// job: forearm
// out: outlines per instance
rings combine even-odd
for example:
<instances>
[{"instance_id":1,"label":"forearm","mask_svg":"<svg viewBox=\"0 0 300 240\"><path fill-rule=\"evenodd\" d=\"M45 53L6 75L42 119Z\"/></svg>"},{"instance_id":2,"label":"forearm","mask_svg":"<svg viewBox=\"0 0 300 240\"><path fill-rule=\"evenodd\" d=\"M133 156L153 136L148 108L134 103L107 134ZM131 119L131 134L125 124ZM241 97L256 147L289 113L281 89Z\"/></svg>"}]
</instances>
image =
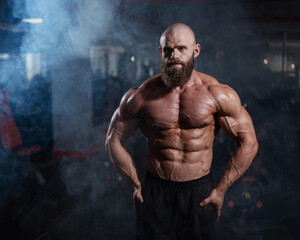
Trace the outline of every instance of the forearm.
<instances>
[{"instance_id":1,"label":"forearm","mask_svg":"<svg viewBox=\"0 0 300 240\"><path fill-rule=\"evenodd\" d=\"M253 142L243 143L239 144L239 146L231 157L221 178L218 187L217 187L219 191L225 192L236 180L242 176L249 167L257 152L258 146L257 142L255 141L251 141Z\"/></svg>"},{"instance_id":2,"label":"forearm","mask_svg":"<svg viewBox=\"0 0 300 240\"><path fill-rule=\"evenodd\" d=\"M122 174L129 178L132 183L134 187L138 187L142 184L141 183L138 177L137 170L134 162L132 158L128 152L121 143L121 142L114 140L110 140L106 141L106 148L110 157L111 160L116 167L120 170Z\"/></svg>"}]
</instances>

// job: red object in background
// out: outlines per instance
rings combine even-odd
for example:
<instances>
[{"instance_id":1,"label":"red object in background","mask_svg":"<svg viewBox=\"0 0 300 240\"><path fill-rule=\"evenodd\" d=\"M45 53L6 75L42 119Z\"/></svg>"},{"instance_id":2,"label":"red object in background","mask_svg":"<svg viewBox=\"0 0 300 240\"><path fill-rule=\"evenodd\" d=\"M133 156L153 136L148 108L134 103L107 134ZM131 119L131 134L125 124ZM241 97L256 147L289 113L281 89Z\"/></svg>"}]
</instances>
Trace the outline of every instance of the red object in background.
<instances>
[{"instance_id":1,"label":"red object in background","mask_svg":"<svg viewBox=\"0 0 300 240\"><path fill-rule=\"evenodd\" d=\"M24 156L29 155L31 154L40 152L43 149L39 146L33 146L31 147L21 148L17 150L16 151L16 155L19 156Z\"/></svg>"},{"instance_id":2,"label":"red object in background","mask_svg":"<svg viewBox=\"0 0 300 240\"><path fill-rule=\"evenodd\" d=\"M247 213L248 211L248 209L246 208L242 210L244 212L242 213Z\"/></svg>"},{"instance_id":3,"label":"red object in background","mask_svg":"<svg viewBox=\"0 0 300 240\"><path fill-rule=\"evenodd\" d=\"M263 204L261 201L258 201L256 205L257 208L261 208Z\"/></svg>"},{"instance_id":4,"label":"red object in background","mask_svg":"<svg viewBox=\"0 0 300 240\"><path fill-rule=\"evenodd\" d=\"M4 89L0 89L0 133L2 145L5 149L14 149L20 147L22 144L22 139L14 119L9 105L9 99L8 94Z\"/></svg>"},{"instance_id":5,"label":"red object in background","mask_svg":"<svg viewBox=\"0 0 300 240\"><path fill-rule=\"evenodd\" d=\"M59 159L65 157L71 157L71 159L76 160L83 160L90 156L96 152L104 148L105 144L104 142L101 142L82 152L78 151L55 151L53 155L54 160L55 159Z\"/></svg>"},{"instance_id":6,"label":"red object in background","mask_svg":"<svg viewBox=\"0 0 300 240\"><path fill-rule=\"evenodd\" d=\"M40 152L43 149L39 146L34 146L26 147L22 148L22 138L16 123L9 104L9 96L8 92L4 89L0 89L0 137L3 148L7 150L15 150L16 156L26 156L31 154ZM69 151L58 151L54 152L54 159L63 158L61 157L70 156L76 160L81 160L86 158L99 150L104 148L104 142L101 142L83 152ZM105 131L108 129L106 127Z\"/></svg>"},{"instance_id":7,"label":"red object in background","mask_svg":"<svg viewBox=\"0 0 300 240\"><path fill-rule=\"evenodd\" d=\"M11 150L15 150L17 156L25 156L29 155L33 153L36 153L41 151L41 147L39 146L35 146L20 148L21 147L23 142L22 141L21 135L17 126L13 115L9 104L9 96L6 90L2 89L0 89L0 133L1 143L4 149Z\"/></svg>"},{"instance_id":8,"label":"red object in background","mask_svg":"<svg viewBox=\"0 0 300 240\"><path fill-rule=\"evenodd\" d=\"M242 181L245 182L254 182L255 181L255 177L251 176L244 176L243 178L242 176Z\"/></svg>"},{"instance_id":9,"label":"red object in background","mask_svg":"<svg viewBox=\"0 0 300 240\"><path fill-rule=\"evenodd\" d=\"M233 202L232 200L228 202L228 205L230 208L234 207L234 200Z\"/></svg>"}]
</instances>

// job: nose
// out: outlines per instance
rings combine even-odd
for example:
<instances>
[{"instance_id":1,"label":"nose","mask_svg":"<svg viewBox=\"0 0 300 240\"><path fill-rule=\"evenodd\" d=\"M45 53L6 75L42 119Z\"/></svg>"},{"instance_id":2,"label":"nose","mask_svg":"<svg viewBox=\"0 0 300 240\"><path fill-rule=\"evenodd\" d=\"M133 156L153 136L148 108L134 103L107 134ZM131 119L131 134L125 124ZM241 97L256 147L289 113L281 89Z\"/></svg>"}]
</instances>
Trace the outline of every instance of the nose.
<instances>
[{"instance_id":1,"label":"nose","mask_svg":"<svg viewBox=\"0 0 300 240\"><path fill-rule=\"evenodd\" d=\"M179 59L179 51L176 49L174 49L171 54L171 57L169 58L174 59Z\"/></svg>"}]
</instances>

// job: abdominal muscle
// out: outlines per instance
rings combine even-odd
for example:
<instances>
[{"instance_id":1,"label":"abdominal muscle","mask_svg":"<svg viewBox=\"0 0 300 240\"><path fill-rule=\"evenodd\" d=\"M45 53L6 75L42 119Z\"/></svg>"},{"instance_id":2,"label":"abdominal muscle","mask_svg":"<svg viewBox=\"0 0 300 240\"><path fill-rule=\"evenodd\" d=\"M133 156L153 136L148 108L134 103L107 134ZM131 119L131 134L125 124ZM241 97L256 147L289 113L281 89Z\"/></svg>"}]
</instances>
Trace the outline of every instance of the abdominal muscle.
<instances>
[{"instance_id":1,"label":"abdominal muscle","mask_svg":"<svg viewBox=\"0 0 300 240\"><path fill-rule=\"evenodd\" d=\"M160 136L157 138L148 138L149 147L148 158L148 170L153 174L164 179L174 181L188 181L200 178L208 174L210 171L213 153L212 147L214 135L212 129L192 129L188 130L174 129L160 132L159 134L152 132L151 136Z\"/></svg>"}]
</instances>

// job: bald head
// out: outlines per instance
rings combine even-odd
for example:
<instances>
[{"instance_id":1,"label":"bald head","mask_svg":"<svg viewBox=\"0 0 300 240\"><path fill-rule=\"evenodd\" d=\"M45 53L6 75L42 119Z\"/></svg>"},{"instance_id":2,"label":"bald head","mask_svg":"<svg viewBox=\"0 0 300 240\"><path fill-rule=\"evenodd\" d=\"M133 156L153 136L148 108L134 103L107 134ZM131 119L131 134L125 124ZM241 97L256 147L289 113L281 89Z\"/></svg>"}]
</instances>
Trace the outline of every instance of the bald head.
<instances>
[{"instance_id":1,"label":"bald head","mask_svg":"<svg viewBox=\"0 0 300 240\"><path fill-rule=\"evenodd\" d=\"M165 30L161 36L160 41L160 45L159 49L161 54L162 69L161 76L163 82L169 87L182 86L189 80L194 69L195 63L195 58L199 55L200 51L200 45L196 43L195 39L195 35L191 28L184 24L180 23L177 23L170 26Z\"/></svg>"},{"instance_id":2,"label":"bald head","mask_svg":"<svg viewBox=\"0 0 300 240\"><path fill-rule=\"evenodd\" d=\"M192 29L188 26L182 23L175 23L170 26L165 30L161 36L160 41L160 45L159 49L161 54L162 60L167 61L171 59L175 59L186 62L188 61L190 57L196 58L199 55L201 47L200 44L196 44L195 35Z\"/></svg>"},{"instance_id":3,"label":"bald head","mask_svg":"<svg viewBox=\"0 0 300 240\"><path fill-rule=\"evenodd\" d=\"M184 38L187 43L194 45L196 44L195 35L192 29L188 26L182 23L176 23L174 24L173 24L166 29L161 36L160 41L160 46L163 46L167 40L168 41L170 39L180 38Z\"/></svg>"}]
</instances>

